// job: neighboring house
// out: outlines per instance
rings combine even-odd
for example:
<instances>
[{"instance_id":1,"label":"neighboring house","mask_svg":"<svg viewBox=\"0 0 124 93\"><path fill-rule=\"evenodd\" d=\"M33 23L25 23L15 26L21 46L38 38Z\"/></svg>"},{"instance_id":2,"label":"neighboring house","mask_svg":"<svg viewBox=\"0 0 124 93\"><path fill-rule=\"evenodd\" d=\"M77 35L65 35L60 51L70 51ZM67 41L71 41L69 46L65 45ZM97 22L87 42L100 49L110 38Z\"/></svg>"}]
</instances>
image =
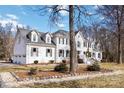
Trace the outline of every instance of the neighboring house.
<instances>
[{"instance_id":1,"label":"neighboring house","mask_svg":"<svg viewBox=\"0 0 124 93\"><path fill-rule=\"evenodd\" d=\"M69 61L70 52L69 39L69 34L68 32L63 30L59 30L53 33L48 33L50 32L45 33L43 32L39 32L35 30L29 30L22 28L18 28L17 33L15 37L14 52L13 59L13 63L24 64L30 64L35 62L33 61L38 61L38 63L50 63L48 62L53 61L57 63L62 62L62 60L66 60ZM102 52L96 47L98 47L92 40L92 42L84 38L81 32L82 31L79 31L75 32L75 39L76 43L77 53L80 57L82 59L86 58L86 54L88 50L89 51L91 56L89 57L99 60L103 59L102 58Z\"/></svg>"}]
</instances>

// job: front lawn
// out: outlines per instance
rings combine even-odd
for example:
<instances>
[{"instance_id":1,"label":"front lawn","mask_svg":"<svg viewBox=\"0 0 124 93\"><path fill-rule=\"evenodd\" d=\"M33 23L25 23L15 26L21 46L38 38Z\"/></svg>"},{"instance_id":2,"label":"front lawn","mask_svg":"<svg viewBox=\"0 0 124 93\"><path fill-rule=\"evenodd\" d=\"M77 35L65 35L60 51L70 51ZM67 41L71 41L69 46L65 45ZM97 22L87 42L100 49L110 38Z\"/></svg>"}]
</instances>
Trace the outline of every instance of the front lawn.
<instances>
[{"instance_id":1,"label":"front lawn","mask_svg":"<svg viewBox=\"0 0 124 93\"><path fill-rule=\"evenodd\" d=\"M92 87L97 88L124 88L124 74L122 74L118 75L106 76L96 77L91 79L77 80L63 82L57 83L41 84L35 84L31 86L27 86L27 87L40 88L94 88ZM122 70L123 72L124 68L124 64L108 63L101 63L100 66L101 64L101 68L113 70ZM83 64L80 64L79 67L83 67L83 68L87 66Z\"/></svg>"},{"instance_id":2,"label":"front lawn","mask_svg":"<svg viewBox=\"0 0 124 93\"><path fill-rule=\"evenodd\" d=\"M22 65L18 66L4 67L0 67L0 72L9 72L22 71L29 71L31 67L35 67L40 70L48 70L53 69L55 65L54 64L44 65L37 65L33 64L35 65Z\"/></svg>"},{"instance_id":3,"label":"front lawn","mask_svg":"<svg viewBox=\"0 0 124 93\"><path fill-rule=\"evenodd\" d=\"M100 64L101 68L116 70L124 70L124 64L111 63L102 63Z\"/></svg>"},{"instance_id":4,"label":"front lawn","mask_svg":"<svg viewBox=\"0 0 124 93\"><path fill-rule=\"evenodd\" d=\"M20 71L25 71L30 70L31 67L36 67L40 70L50 70L54 68L55 66L55 64L51 64L45 65L39 64L41 65L29 65L25 66L21 65L19 66L5 67L0 67L0 72L7 72ZM101 67L104 68L109 69L120 70L124 70L124 64L108 63L101 63ZM87 66L84 64L79 64L79 67L85 68Z\"/></svg>"},{"instance_id":5,"label":"front lawn","mask_svg":"<svg viewBox=\"0 0 124 93\"><path fill-rule=\"evenodd\" d=\"M123 75L119 75L107 76L98 77L91 79L79 80L69 81L58 83L41 84L36 84L32 86L28 86L26 87L37 88L124 88L124 73Z\"/></svg>"}]
</instances>

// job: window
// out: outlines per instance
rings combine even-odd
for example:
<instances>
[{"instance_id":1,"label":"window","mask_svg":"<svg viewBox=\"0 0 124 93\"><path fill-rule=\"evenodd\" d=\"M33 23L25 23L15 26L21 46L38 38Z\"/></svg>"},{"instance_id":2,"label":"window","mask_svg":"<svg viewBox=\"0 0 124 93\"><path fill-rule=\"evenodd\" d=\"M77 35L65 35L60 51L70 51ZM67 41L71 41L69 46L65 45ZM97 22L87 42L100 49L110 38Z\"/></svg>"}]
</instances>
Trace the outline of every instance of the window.
<instances>
[{"instance_id":1,"label":"window","mask_svg":"<svg viewBox=\"0 0 124 93\"><path fill-rule=\"evenodd\" d=\"M50 42L50 38L48 36L47 41L49 44Z\"/></svg>"},{"instance_id":2,"label":"window","mask_svg":"<svg viewBox=\"0 0 124 93\"><path fill-rule=\"evenodd\" d=\"M36 52L36 48L33 48L33 52Z\"/></svg>"},{"instance_id":3,"label":"window","mask_svg":"<svg viewBox=\"0 0 124 93\"><path fill-rule=\"evenodd\" d=\"M85 42L83 43L84 47L87 47L87 43Z\"/></svg>"},{"instance_id":4,"label":"window","mask_svg":"<svg viewBox=\"0 0 124 93\"><path fill-rule=\"evenodd\" d=\"M95 43L94 45L94 49L97 49L97 47Z\"/></svg>"},{"instance_id":5,"label":"window","mask_svg":"<svg viewBox=\"0 0 124 93\"><path fill-rule=\"evenodd\" d=\"M89 41L88 45L89 43L89 48L91 48L91 43Z\"/></svg>"},{"instance_id":6,"label":"window","mask_svg":"<svg viewBox=\"0 0 124 93\"><path fill-rule=\"evenodd\" d=\"M62 38L59 38L59 45L60 43L60 39Z\"/></svg>"},{"instance_id":7,"label":"window","mask_svg":"<svg viewBox=\"0 0 124 93\"><path fill-rule=\"evenodd\" d=\"M64 43L64 37L63 39L63 45Z\"/></svg>"},{"instance_id":8,"label":"window","mask_svg":"<svg viewBox=\"0 0 124 93\"><path fill-rule=\"evenodd\" d=\"M66 46L68 43L68 39L66 39Z\"/></svg>"},{"instance_id":9,"label":"window","mask_svg":"<svg viewBox=\"0 0 124 93\"><path fill-rule=\"evenodd\" d=\"M38 48L31 48L31 56L38 56Z\"/></svg>"},{"instance_id":10,"label":"window","mask_svg":"<svg viewBox=\"0 0 124 93\"><path fill-rule=\"evenodd\" d=\"M77 47L80 47L81 45L79 41L77 43Z\"/></svg>"},{"instance_id":11,"label":"window","mask_svg":"<svg viewBox=\"0 0 124 93\"><path fill-rule=\"evenodd\" d=\"M95 53L92 53L92 57L95 57Z\"/></svg>"},{"instance_id":12,"label":"window","mask_svg":"<svg viewBox=\"0 0 124 93\"><path fill-rule=\"evenodd\" d=\"M59 50L59 57L64 57L64 50Z\"/></svg>"},{"instance_id":13,"label":"window","mask_svg":"<svg viewBox=\"0 0 124 93\"><path fill-rule=\"evenodd\" d=\"M26 57L26 55L23 55L23 57Z\"/></svg>"},{"instance_id":14,"label":"window","mask_svg":"<svg viewBox=\"0 0 124 93\"><path fill-rule=\"evenodd\" d=\"M52 57L52 49L46 49L46 56L48 57Z\"/></svg>"},{"instance_id":15,"label":"window","mask_svg":"<svg viewBox=\"0 0 124 93\"><path fill-rule=\"evenodd\" d=\"M77 51L78 56L80 53L80 51Z\"/></svg>"},{"instance_id":16,"label":"window","mask_svg":"<svg viewBox=\"0 0 124 93\"><path fill-rule=\"evenodd\" d=\"M36 36L37 35L33 34L33 41L36 42Z\"/></svg>"},{"instance_id":17,"label":"window","mask_svg":"<svg viewBox=\"0 0 124 93\"><path fill-rule=\"evenodd\" d=\"M70 53L69 55L69 50L66 50L66 57L69 57Z\"/></svg>"},{"instance_id":18,"label":"window","mask_svg":"<svg viewBox=\"0 0 124 93\"><path fill-rule=\"evenodd\" d=\"M101 58L101 56L99 52L98 54L98 58Z\"/></svg>"}]
</instances>

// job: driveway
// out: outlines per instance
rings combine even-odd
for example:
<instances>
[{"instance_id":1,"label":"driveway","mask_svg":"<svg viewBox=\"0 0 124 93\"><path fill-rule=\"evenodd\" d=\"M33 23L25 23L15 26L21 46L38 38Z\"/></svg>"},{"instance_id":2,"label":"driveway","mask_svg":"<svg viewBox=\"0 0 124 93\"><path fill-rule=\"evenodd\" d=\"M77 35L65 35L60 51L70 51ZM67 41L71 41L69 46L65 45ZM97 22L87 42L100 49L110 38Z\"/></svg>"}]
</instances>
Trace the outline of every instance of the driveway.
<instances>
[{"instance_id":1,"label":"driveway","mask_svg":"<svg viewBox=\"0 0 124 93\"><path fill-rule=\"evenodd\" d=\"M0 67L8 67L19 66L19 65L11 63L4 62L0 62Z\"/></svg>"}]
</instances>

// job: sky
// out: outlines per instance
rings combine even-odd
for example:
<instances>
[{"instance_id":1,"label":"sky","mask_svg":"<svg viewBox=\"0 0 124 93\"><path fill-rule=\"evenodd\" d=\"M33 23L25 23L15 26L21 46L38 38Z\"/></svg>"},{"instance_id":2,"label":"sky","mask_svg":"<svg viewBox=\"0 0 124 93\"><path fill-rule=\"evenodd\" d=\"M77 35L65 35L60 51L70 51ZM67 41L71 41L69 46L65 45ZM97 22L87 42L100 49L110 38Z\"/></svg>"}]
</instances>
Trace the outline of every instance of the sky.
<instances>
[{"instance_id":1,"label":"sky","mask_svg":"<svg viewBox=\"0 0 124 93\"><path fill-rule=\"evenodd\" d=\"M49 17L47 16L42 16L37 13L37 12L32 10L31 8L35 6L29 6L13 5L0 5L0 22L3 26L7 23L9 22L13 23L14 28L17 28L16 27L17 24L20 28L21 27L29 26L33 29L35 29L42 32L54 32L60 29L67 30L67 32L69 27L68 24L68 14L69 16L68 12L62 11L61 14L63 18L63 20L61 22L57 23L57 26L50 26L49 23ZM97 6L93 6L95 7L93 9L97 8ZM62 6L65 8L68 6ZM91 8L90 11L93 11ZM88 6L89 8L91 7L89 6ZM12 30L15 31L14 29ZM35 7L37 7L36 5ZM48 12L50 12L49 10Z\"/></svg>"}]
</instances>

